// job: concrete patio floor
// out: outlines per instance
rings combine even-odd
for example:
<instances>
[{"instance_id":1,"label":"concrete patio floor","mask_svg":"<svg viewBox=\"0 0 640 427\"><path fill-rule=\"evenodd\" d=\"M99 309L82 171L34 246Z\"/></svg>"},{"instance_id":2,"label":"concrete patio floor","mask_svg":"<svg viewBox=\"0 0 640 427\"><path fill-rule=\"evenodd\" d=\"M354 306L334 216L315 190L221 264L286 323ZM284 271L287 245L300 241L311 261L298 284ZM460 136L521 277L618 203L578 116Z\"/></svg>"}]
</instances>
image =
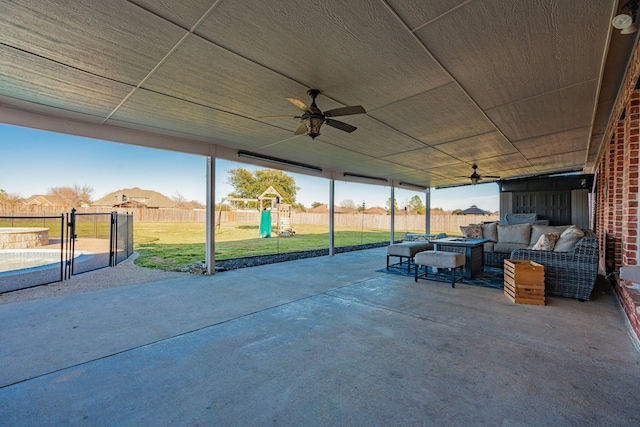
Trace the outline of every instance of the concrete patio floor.
<instances>
[{"instance_id":1,"label":"concrete patio floor","mask_svg":"<svg viewBox=\"0 0 640 427\"><path fill-rule=\"evenodd\" d=\"M219 426L278 425L293 426L332 425L366 426L417 425L501 425L505 426L640 425L637 397L640 384L640 357L613 292L607 284L599 284L589 303L551 296L546 306L513 305L500 290L420 280L376 272L385 265L385 248L228 271L211 276L191 276L0 305L0 425L22 426L75 425L214 425Z\"/></svg>"}]
</instances>

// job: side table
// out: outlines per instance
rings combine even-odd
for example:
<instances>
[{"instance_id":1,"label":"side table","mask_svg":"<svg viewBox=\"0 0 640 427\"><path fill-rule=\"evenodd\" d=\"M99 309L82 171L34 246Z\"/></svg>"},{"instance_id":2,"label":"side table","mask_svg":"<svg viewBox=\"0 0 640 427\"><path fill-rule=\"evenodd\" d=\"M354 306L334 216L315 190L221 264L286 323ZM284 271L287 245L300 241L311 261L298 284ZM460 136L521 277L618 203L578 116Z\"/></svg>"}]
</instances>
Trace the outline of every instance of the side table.
<instances>
[{"instance_id":1,"label":"side table","mask_svg":"<svg viewBox=\"0 0 640 427\"><path fill-rule=\"evenodd\" d=\"M538 263L528 260L514 260L506 259L504 262L504 294L515 303L531 304L538 305L545 305L545 295L544 266Z\"/></svg>"}]
</instances>

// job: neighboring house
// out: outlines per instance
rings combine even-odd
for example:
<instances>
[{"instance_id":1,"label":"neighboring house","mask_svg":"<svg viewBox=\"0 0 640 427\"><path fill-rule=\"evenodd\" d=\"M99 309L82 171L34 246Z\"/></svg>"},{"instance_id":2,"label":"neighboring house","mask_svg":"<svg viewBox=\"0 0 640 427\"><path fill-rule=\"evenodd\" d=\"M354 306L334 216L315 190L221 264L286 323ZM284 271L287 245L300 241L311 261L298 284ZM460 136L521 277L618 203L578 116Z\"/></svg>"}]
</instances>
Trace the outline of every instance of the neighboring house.
<instances>
[{"instance_id":1,"label":"neighboring house","mask_svg":"<svg viewBox=\"0 0 640 427\"><path fill-rule=\"evenodd\" d=\"M327 204L323 204L313 208L312 208L306 211L309 213L328 213L329 211L328 206ZM356 213L357 211L356 209L346 208L341 207L337 206L334 205L334 213L338 214L345 213Z\"/></svg>"},{"instance_id":2,"label":"neighboring house","mask_svg":"<svg viewBox=\"0 0 640 427\"><path fill-rule=\"evenodd\" d=\"M181 205L175 207L178 207L182 209L189 209L193 210L200 209L206 209L206 206L196 201L189 201L185 202L179 204Z\"/></svg>"},{"instance_id":3,"label":"neighboring house","mask_svg":"<svg viewBox=\"0 0 640 427\"><path fill-rule=\"evenodd\" d=\"M458 211L458 215L488 215L491 213L490 212L483 210L479 208L475 205L471 205L470 207L466 209L459 212Z\"/></svg>"},{"instance_id":4,"label":"neighboring house","mask_svg":"<svg viewBox=\"0 0 640 427\"><path fill-rule=\"evenodd\" d=\"M92 203L91 206L100 207L149 208L153 209L166 208L174 208L175 202L162 194L152 190L144 190L137 187L133 188L121 189L108 194L102 198Z\"/></svg>"},{"instance_id":5,"label":"neighboring house","mask_svg":"<svg viewBox=\"0 0 640 427\"><path fill-rule=\"evenodd\" d=\"M65 207L66 205L64 201L60 196L56 195L33 195L22 202L26 205L33 206L33 205L37 206L60 207Z\"/></svg>"},{"instance_id":6,"label":"neighboring house","mask_svg":"<svg viewBox=\"0 0 640 427\"><path fill-rule=\"evenodd\" d=\"M364 213L366 214L381 215L387 215L388 213L389 212L385 209L381 207L373 207L365 209Z\"/></svg>"}]
</instances>

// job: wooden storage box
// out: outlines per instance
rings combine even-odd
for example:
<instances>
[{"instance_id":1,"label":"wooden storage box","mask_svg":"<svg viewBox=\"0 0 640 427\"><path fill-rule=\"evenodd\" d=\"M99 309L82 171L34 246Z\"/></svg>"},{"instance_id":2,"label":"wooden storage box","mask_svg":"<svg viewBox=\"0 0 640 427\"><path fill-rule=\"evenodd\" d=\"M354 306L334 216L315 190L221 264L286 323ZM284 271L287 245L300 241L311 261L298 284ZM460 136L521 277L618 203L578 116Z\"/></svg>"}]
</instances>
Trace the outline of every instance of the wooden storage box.
<instances>
[{"instance_id":1,"label":"wooden storage box","mask_svg":"<svg viewBox=\"0 0 640 427\"><path fill-rule=\"evenodd\" d=\"M541 305L545 305L545 295L544 266L535 262L527 260L510 260L508 259L504 261L504 292L506 296L516 303Z\"/></svg>"}]
</instances>

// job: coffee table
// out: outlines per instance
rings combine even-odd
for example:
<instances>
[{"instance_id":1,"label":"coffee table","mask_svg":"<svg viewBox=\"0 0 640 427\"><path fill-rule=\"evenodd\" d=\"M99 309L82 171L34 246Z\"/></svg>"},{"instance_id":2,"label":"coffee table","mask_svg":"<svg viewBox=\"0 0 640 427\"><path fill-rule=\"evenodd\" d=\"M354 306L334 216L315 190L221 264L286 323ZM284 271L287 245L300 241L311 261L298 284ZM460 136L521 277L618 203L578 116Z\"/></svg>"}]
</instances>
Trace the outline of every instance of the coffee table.
<instances>
[{"instance_id":1,"label":"coffee table","mask_svg":"<svg viewBox=\"0 0 640 427\"><path fill-rule=\"evenodd\" d=\"M407 232L404 236L403 240L408 241L413 241L424 240L429 241L435 237L437 235L433 234L411 233Z\"/></svg>"},{"instance_id":2,"label":"coffee table","mask_svg":"<svg viewBox=\"0 0 640 427\"><path fill-rule=\"evenodd\" d=\"M490 240L482 238L473 239L460 237L449 237L430 241L434 244L434 250L441 251L455 252L464 254L466 259L463 274L463 278L470 279L477 273L484 270L483 255L483 244Z\"/></svg>"}]
</instances>

